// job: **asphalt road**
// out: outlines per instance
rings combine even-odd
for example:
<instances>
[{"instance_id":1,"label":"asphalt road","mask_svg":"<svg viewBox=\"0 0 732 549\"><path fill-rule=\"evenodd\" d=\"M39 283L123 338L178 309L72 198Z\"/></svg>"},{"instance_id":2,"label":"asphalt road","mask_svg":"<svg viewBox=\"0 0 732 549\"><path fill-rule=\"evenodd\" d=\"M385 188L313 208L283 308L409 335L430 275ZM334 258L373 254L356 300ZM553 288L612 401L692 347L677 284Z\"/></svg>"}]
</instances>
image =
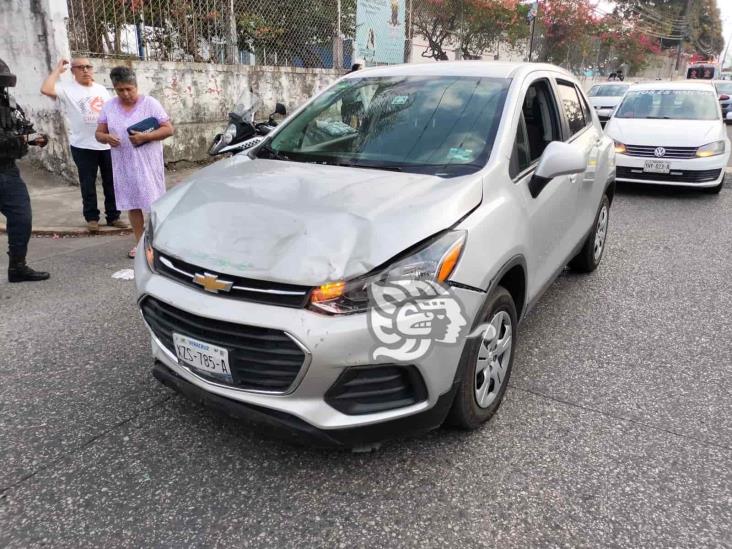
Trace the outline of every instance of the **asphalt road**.
<instances>
[{"instance_id":1,"label":"asphalt road","mask_svg":"<svg viewBox=\"0 0 732 549\"><path fill-rule=\"evenodd\" d=\"M31 241L33 264L54 274L48 283L9 285L0 274L0 547L267 546L617 546L732 547L732 187L729 182L719 195L622 187L612 208L607 254L599 270L590 276L563 273L522 325L513 375L505 403L493 421L472 435L443 429L422 437L390 443L373 454L355 454L308 449L271 440L176 396L151 378L148 338L133 304L133 282L110 278L113 272L128 267L129 236Z\"/></svg>"}]
</instances>

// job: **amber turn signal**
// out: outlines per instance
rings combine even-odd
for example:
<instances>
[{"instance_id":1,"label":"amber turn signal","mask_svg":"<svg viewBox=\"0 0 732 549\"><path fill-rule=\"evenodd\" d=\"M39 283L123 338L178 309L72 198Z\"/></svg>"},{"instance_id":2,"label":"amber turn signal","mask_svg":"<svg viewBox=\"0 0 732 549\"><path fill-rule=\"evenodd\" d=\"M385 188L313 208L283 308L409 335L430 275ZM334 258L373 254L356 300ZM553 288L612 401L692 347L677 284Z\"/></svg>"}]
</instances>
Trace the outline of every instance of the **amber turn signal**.
<instances>
[{"instance_id":1,"label":"amber turn signal","mask_svg":"<svg viewBox=\"0 0 732 549\"><path fill-rule=\"evenodd\" d=\"M314 290L311 296L311 302L320 302L329 301L340 297L343 293L346 285L344 281L338 281L325 284L320 286Z\"/></svg>"}]
</instances>

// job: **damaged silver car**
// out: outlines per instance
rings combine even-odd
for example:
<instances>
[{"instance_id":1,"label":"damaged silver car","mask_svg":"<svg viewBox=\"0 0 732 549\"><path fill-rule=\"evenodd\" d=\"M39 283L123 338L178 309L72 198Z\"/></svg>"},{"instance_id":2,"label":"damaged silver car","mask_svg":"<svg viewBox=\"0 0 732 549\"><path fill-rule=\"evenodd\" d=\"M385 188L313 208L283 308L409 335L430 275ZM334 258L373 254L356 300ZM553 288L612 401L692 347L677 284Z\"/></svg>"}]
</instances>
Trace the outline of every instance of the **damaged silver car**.
<instances>
[{"instance_id":1,"label":"damaged silver car","mask_svg":"<svg viewBox=\"0 0 732 549\"><path fill-rule=\"evenodd\" d=\"M614 189L614 150L574 76L552 65L457 62L366 69L345 76L297 110L256 148L210 165L163 197L153 207L135 264L140 310L151 335L155 378L190 398L286 436L348 447L363 447L391 437L432 429L446 422L474 430L498 411L511 373L519 323L566 264L580 271L594 271L603 256Z\"/></svg>"}]
</instances>

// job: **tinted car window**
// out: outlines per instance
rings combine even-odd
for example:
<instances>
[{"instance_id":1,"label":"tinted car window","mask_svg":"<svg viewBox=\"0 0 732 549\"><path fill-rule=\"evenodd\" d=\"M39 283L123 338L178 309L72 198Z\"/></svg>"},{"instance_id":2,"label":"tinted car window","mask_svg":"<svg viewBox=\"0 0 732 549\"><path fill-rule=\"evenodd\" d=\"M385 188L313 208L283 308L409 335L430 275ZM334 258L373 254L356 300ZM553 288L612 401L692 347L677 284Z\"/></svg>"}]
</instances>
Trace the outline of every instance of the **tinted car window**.
<instances>
[{"instance_id":1,"label":"tinted car window","mask_svg":"<svg viewBox=\"0 0 732 549\"><path fill-rule=\"evenodd\" d=\"M590 107L585 99L579 91L578 93L583 111L586 124L589 125L592 120L592 116Z\"/></svg>"},{"instance_id":2,"label":"tinted car window","mask_svg":"<svg viewBox=\"0 0 732 549\"><path fill-rule=\"evenodd\" d=\"M558 82L558 91L570 129L570 134L573 135L582 130L586 125L585 117L577 92L574 85Z\"/></svg>"},{"instance_id":3,"label":"tinted car window","mask_svg":"<svg viewBox=\"0 0 732 549\"><path fill-rule=\"evenodd\" d=\"M531 160L525 120L521 111L513 150L510 161L509 174L513 178L531 165Z\"/></svg>"},{"instance_id":4,"label":"tinted car window","mask_svg":"<svg viewBox=\"0 0 732 549\"><path fill-rule=\"evenodd\" d=\"M475 77L398 76L353 78L342 80L324 93L284 126L266 147L261 148L260 155L287 159L293 161L326 163L382 169L394 169L439 175L457 175L476 171L485 164L492 148L510 80Z\"/></svg>"}]
</instances>

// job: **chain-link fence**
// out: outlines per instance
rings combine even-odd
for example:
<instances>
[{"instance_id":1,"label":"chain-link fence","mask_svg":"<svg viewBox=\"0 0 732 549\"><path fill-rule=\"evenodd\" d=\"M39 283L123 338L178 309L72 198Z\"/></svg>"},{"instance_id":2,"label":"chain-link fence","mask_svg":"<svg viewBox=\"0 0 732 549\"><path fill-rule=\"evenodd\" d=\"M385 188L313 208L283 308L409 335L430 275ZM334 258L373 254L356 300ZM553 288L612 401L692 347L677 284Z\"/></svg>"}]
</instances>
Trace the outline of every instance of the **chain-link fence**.
<instances>
[{"instance_id":1,"label":"chain-link fence","mask_svg":"<svg viewBox=\"0 0 732 549\"><path fill-rule=\"evenodd\" d=\"M68 32L72 52L77 55L159 60L333 68L349 68L356 60L370 65L399 63L430 59L497 57L503 42L525 48L524 34L528 36L528 22L518 26L526 32L506 32L494 19L482 21L468 0L68 0Z\"/></svg>"}]
</instances>

